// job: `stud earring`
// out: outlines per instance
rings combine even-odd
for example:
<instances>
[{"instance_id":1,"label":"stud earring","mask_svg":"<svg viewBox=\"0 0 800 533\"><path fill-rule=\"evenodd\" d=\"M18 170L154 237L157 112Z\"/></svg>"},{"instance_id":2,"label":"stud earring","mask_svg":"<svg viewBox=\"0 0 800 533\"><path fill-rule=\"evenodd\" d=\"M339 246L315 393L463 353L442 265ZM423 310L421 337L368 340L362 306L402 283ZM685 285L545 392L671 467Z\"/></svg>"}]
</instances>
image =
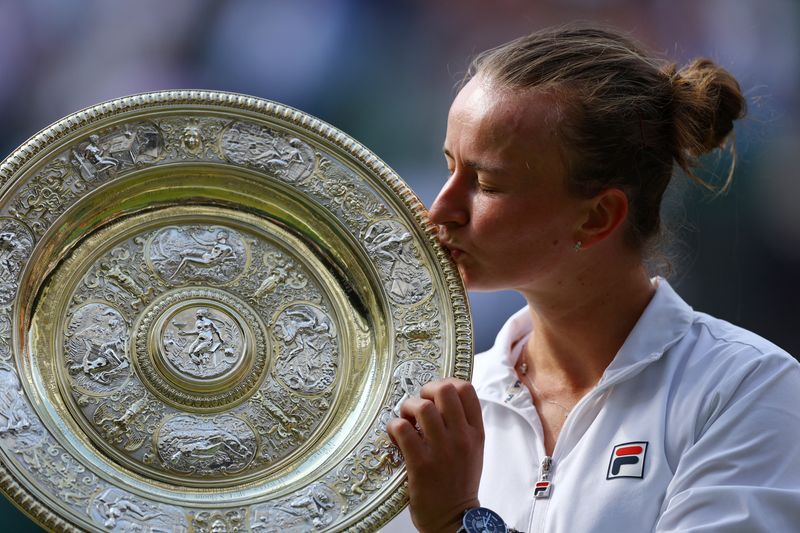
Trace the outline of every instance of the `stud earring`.
<instances>
[{"instance_id":1,"label":"stud earring","mask_svg":"<svg viewBox=\"0 0 800 533\"><path fill-rule=\"evenodd\" d=\"M580 240L576 242L574 246L574 250L577 252L580 251L580 250L582 246L582 242Z\"/></svg>"}]
</instances>

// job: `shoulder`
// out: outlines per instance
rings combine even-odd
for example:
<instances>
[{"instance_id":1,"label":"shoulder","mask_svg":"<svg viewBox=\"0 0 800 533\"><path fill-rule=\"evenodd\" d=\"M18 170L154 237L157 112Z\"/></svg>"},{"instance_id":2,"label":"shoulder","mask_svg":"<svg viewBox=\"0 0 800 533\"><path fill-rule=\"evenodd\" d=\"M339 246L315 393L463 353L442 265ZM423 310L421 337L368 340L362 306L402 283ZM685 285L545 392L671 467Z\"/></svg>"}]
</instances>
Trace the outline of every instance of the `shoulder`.
<instances>
[{"instance_id":1,"label":"shoulder","mask_svg":"<svg viewBox=\"0 0 800 533\"><path fill-rule=\"evenodd\" d=\"M691 422L691 440L699 439L713 427L726 419L741 431L740 425L748 421L760 425L755 419L796 424L800 423L800 418L793 411L800 401L800 363L779 347L755 333L703 313L694 313L694 318L686 334L667 354L673 369L670 386L674 421L680 425Z\"/></svg>"},{"instance_id":2,"label":"shoulder","mask_svg":"<svg viewBox=\"0 0 800 533\"><path fill-rule=\"evenodd\" d=\"M800 371L800 364L787 352L768 340L750 331L704 313L695 312L692 323L685 336L674 348L686 359L686 364L691 368L699 367L711 371L717 370L727 374L746 373L757 368L764 370L781 371L788 370L794 372Z\"/></svg>"}]
</instances>

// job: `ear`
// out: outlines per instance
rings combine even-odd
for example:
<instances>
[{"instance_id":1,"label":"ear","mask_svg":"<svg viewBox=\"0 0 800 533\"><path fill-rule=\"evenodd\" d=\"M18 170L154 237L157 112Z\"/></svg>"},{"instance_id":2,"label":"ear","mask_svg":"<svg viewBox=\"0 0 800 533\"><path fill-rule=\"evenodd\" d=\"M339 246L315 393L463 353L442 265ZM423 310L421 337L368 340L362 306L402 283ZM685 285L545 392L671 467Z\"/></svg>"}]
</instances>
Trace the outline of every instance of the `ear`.
<instances>
[{"instance_id":1,"label":"ear","mask_svg":"<svg viewBox=\"0 0 800 533\"><path fill-rule=\"evenodd\" d=\"M584 249L603 241L615 233L618 228L623 225L627 217L629 205L627 195L619 188L610 188L603 191L588 201L583 222L578 230L576 241L580 241Z\"/></svg>"}]
</instances>

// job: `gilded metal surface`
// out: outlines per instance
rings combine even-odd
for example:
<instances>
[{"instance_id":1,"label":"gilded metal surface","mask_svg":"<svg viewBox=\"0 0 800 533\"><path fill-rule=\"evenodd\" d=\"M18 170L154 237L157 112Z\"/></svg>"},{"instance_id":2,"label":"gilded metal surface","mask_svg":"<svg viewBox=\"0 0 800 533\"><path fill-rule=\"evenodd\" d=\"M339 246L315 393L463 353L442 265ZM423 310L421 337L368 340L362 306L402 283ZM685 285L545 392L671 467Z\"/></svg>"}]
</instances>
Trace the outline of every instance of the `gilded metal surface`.
<instances>
[{"instance_id":1,"label":"gilded metal surface","mask_svg":"<svg viewBox=\"0 0 800 533\"><path fill-rule=\"evenodd\" d=\"M400 510L406 502L403 460L385 433L386 423L397 414L400 404L432 379L448 376L470 377L472 338L466 300L457 273L435 242L421 204L395 174L367 150L333 128L305 114L267 101L225 93L187 91L144 94L104 103L61 120L28 141L0 164L0 487L39 523L53 530L220 531L374 531Z\"/></svg>"}]
</instances>

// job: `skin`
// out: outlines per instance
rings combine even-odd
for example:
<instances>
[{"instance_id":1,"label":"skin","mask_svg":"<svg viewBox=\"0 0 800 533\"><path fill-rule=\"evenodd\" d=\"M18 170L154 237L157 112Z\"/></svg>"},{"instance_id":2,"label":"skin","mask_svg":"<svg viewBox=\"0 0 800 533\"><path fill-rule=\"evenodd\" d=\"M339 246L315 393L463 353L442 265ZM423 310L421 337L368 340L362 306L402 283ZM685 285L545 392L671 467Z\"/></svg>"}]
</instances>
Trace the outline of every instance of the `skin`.
<instances>
[{"instance_id":1,"label":"skin","mask_svg":"<svg viewBox=\"0 0 800 533\"><path fill-rule=\"evenodd\" d=\"M478 74L459 92L450 109L444 152L450 175L429 211L430 220L439 226L439 239L450 252L469 290L518 290L527 300L535 329L520 358L537 388L528 387L543 425L546 451L551 455L565 418L565 409L570 409L597 383L655 292L643 265L640 251L630 249L623 239L629 204L622 190L610 188L590 198L577 197L567 188L567 162L560 136L560 103L552 91L505 88ZM479 506L478 491L482 466L484 433L480 407L474 388L468 382L450 379L425 384L418 399L408 399L386 429L403 453L407 467L412 519L419 532L456 532L464 509Z\"/></svg>"}]
</instances>

